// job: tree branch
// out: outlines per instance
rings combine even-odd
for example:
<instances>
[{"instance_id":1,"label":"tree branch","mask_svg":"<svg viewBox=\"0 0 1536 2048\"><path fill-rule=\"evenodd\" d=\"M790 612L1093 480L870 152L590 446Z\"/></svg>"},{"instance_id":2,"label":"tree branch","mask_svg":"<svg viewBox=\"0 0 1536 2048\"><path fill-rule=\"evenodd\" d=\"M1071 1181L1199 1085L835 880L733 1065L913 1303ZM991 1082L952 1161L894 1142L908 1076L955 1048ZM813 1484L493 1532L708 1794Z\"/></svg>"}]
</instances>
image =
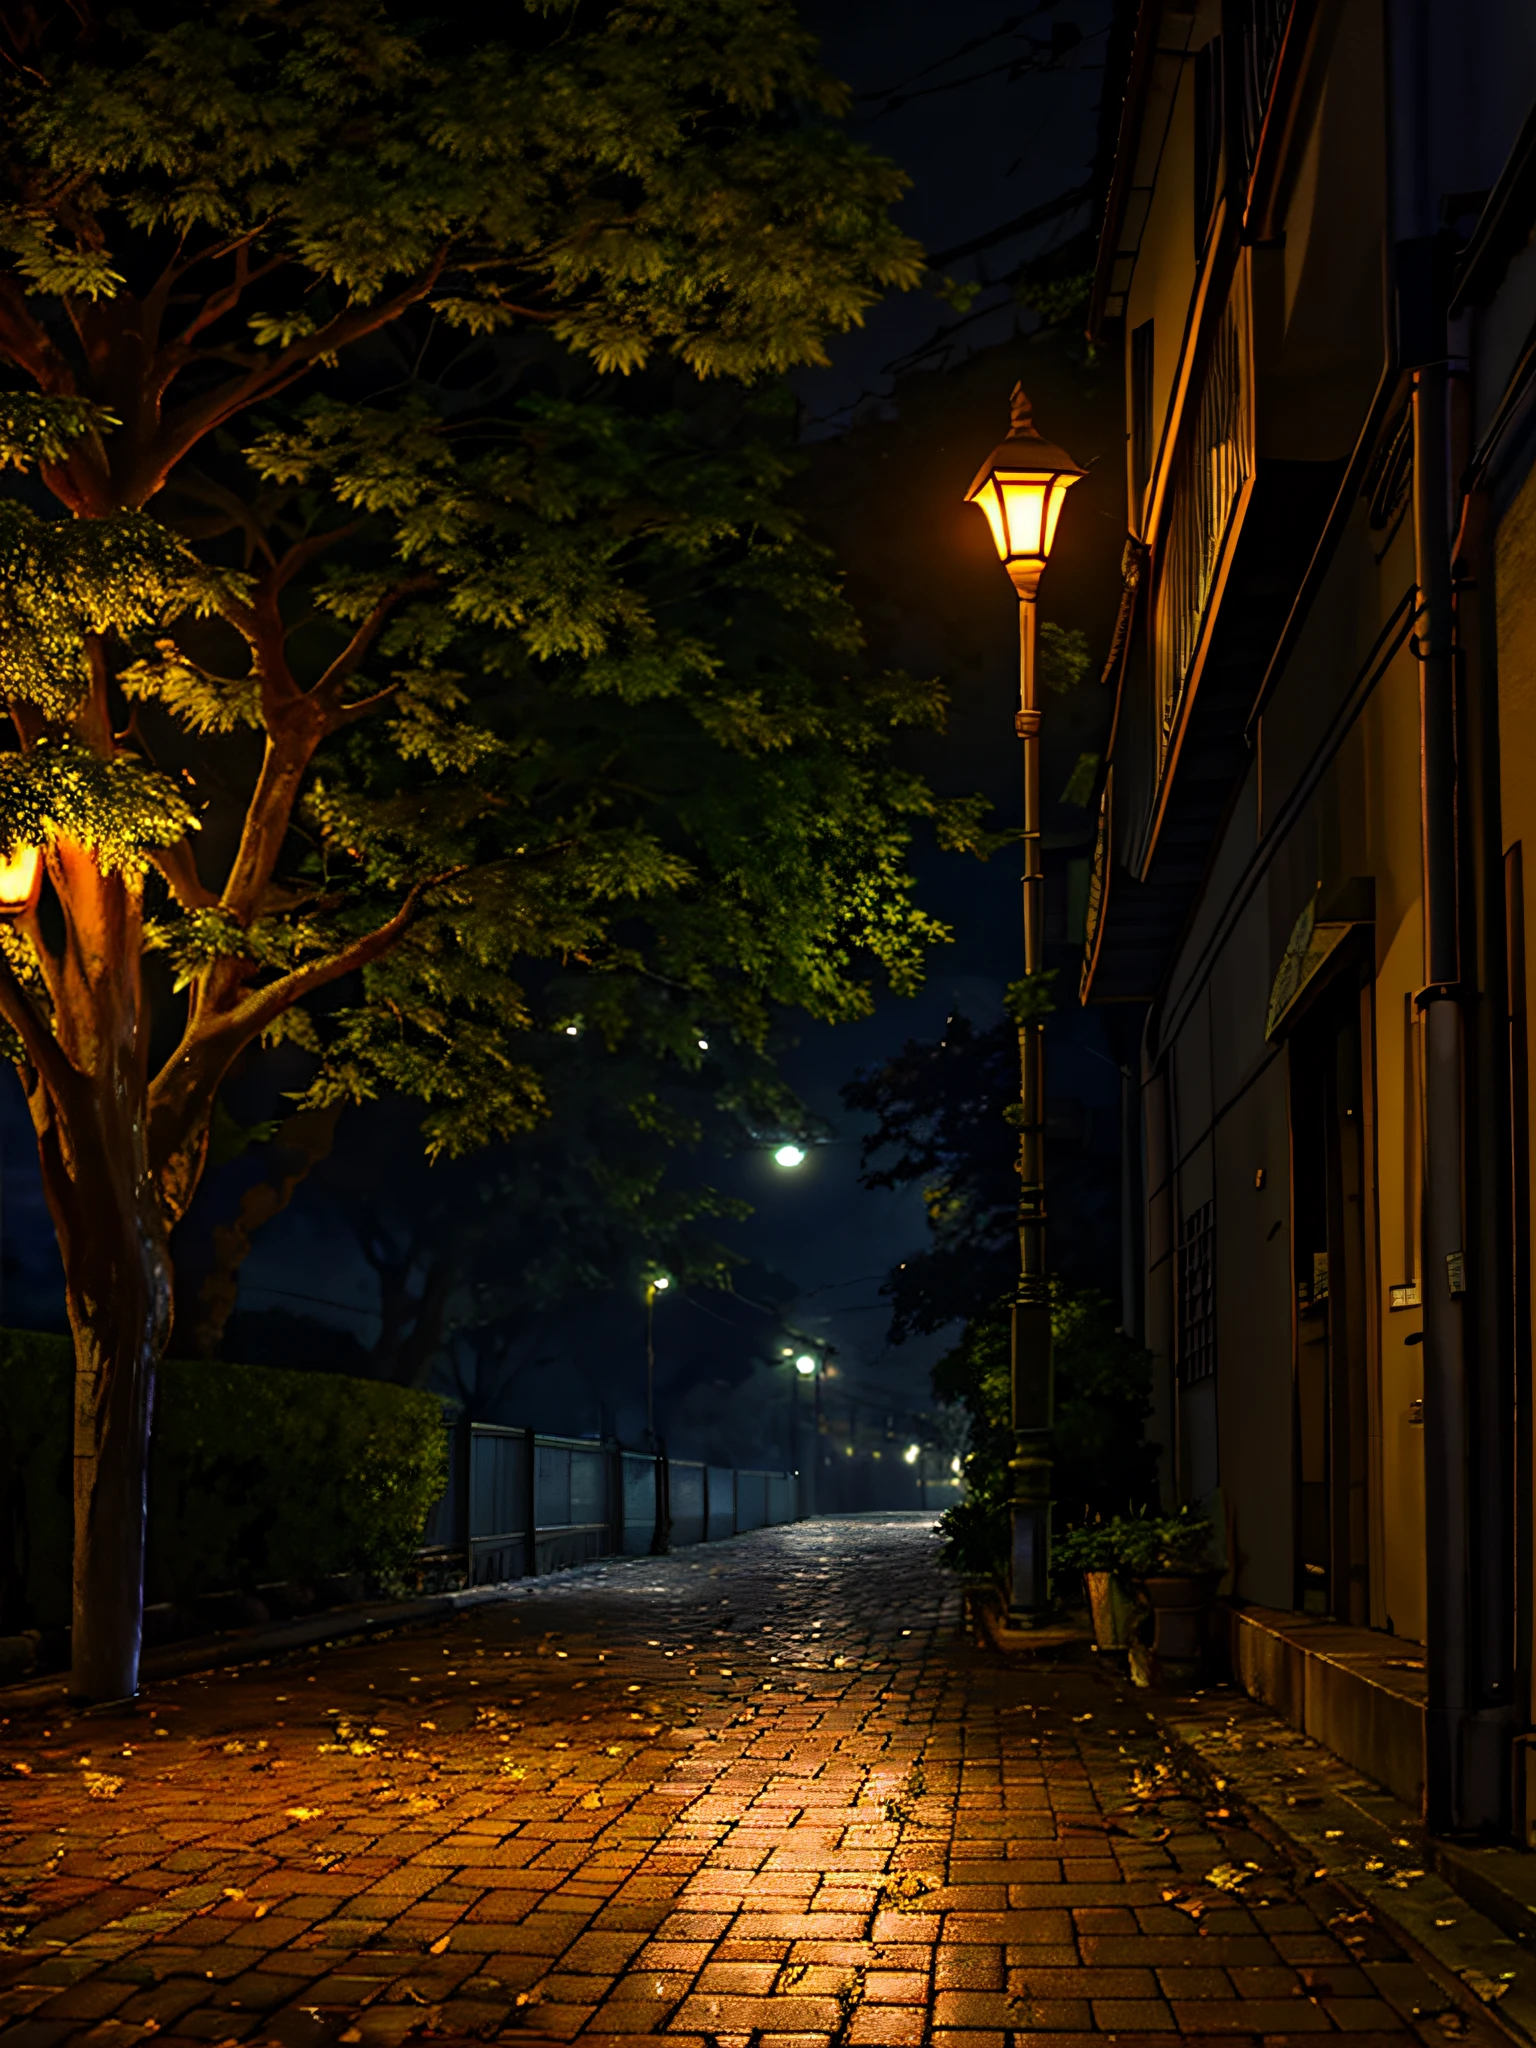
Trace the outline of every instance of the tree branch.
<instances>
[{"instance_id":1,"label":"tree branch","mask_svg":"<svg viewBox=\"0 0 1536 2048\"><path fill-rule=\"evenodd\" d=\"M67 1109L80 1078L44 1021L9 961L0 954L0 1017L14 1029L21 1040L29 1060L61 1113Z\"/></svg>"},{"instance_id":2,"label":"tree branch","mask_svg":"<svg viewBox=\"0 0 1536 2048\"><path fill-rule=\"evenodd\" d=\"M154 850L150 856L152 863L165 881L177 903L185 910L216 907L219 895L204 884L197 872L195 856L189 842L184 839L172 846Z\"/></svg>"},{"instance_id":3,"label":"tree branch","mask_svg":"<svg viewBox=\"0 0 1536 2048\"><path fill-rule=\"evenodd\" d=\"M326 707L340 711L339 692L341 685L356 669L394 608L406 598L433 587L438 579L430 573L409 579L383 596L366 619L358 626L347 645L328 666L308 695ZM348 707L350 713L361 707Z\"/></svg>"},{"instance_id":4,"label":"tree branch","mask_svg":"<svg viewBox=\"0 0 1536 2048\"><path fill-rule=\"evenodd\" d=\"M416 882L392 918L334 954L292 971L218 1015L210 1016L206 1008L194 1011L180 1043L150 1085L148 1098L152 1167L158 1181L192 1142L210 1112L216 1092L237 1055L269 1025L308 996L381 957L400 941L417 915L426 892L465 870L453 868Z\"/></svg>"}]
</instances>

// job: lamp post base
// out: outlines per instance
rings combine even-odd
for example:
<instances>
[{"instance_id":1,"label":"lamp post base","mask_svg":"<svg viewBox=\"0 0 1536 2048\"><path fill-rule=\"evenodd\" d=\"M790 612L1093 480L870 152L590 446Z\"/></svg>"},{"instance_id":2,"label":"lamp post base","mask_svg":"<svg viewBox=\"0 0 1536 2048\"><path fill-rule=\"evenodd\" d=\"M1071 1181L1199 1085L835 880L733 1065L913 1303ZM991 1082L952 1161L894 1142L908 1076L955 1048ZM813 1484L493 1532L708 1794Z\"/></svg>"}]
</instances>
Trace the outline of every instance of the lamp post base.
<instances>
[{"instance_id":1,"label":"lamp post base","mask_svg":"<svg viewBox=\"0 0 1536 2048\"><path fill-rule=\"evenodd\" d=\"M1011 1575L1007 1619L1009 1627L1027 1629L1051 1625L1056 1618L1049 1587L1049 1505L1014 1503L1012 1510Z\"/></svg>"}]
</instances>

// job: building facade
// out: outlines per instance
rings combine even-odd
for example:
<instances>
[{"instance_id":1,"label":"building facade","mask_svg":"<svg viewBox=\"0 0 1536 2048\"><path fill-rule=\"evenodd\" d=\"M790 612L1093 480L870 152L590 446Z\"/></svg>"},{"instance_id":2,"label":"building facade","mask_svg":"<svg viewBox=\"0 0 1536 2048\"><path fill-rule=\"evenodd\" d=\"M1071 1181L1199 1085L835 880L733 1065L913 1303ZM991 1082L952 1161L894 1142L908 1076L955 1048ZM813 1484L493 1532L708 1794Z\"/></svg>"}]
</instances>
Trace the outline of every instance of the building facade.
<instances>
[{"instance_id":1,"label":"building facade","mask_svg":"<svg viewBox=\"0 0 1536 2048\"><path fill-rule=\"evenodd\" d=\"M1536 909L1536 620L1536 13L1525 0L1144 0L1092 298L1094 338L1125 357L1127 526L1124 590L1108 674L1116 711L1102 777L1082 989L1088 1001L1144 1004L1134 1315L1156 1357L1169 1495L1211 1503L1226 1532L1238 1665L1256 1691L1300 1696L1310 1661L1323 1737L1398 1790L1421 1792L1433 1823L1532 1837L1532 1610L1528 921Z\"/></svg>"}]
</instances>

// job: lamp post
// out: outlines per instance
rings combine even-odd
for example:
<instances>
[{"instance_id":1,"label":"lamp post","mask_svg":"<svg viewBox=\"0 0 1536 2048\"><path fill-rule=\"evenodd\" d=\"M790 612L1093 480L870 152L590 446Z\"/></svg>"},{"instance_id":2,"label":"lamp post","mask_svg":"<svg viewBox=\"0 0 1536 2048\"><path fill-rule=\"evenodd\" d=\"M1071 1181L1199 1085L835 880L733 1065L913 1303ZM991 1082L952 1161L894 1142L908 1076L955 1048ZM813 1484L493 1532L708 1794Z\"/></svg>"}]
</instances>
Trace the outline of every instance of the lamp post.
<instances>
[{"instance_id":1,"label":"lamp post","mask_svg":"<svg viewBox=\"0 0 1536 2048\"><path fill-rule=\"evenodd\" d=\"M1019 1024L1021 1076L1019 1247L1021 1272L1011 1312L1012 1518L1009 1620L1016 1626L1040 1625L1048 1616L1053 1392L1051 1317L1045 1246L1043 1019L1032 1012ZM988 458L966 495L986 516L996 549L1020 600L1020 703L1014 726L1024 748L1023 916L1025 980L1042 972L1044 907L1039 785L1040 715L1036 686L1036 597L1068 489L1086 473L1068 455L1039 436L1021 384L1012 393L1009 435Z\"/></svg>"},{"instance_id":2,"label":"lamp post","mask_svg":"<svg viewBox=\"0 0 1536 2048\"><path fill-rule=\"evenodd\" d=\"M656 1442L654 1422L654 1309L657 1295L666 1291L671 1285L670 1276L663 1272L654 1273L647 1283L645 1296L646 1306L646 1421L648 1447L654 1450Z\"/></svg>"},{"instance_id":3,"label":"lamp post","mask_svg":"<svg viewBox=\"0 0 1536 2048\"><path fill-rule=\"evenodd\" d=\"M793 1384L794 1418L794 1455L796 1471L801 1475L800 1492L801 1516L815 1514L816 1480L815 1466L819 1459L820 1417L820 1362L812 1353L804 1352L794 1359L795 1378ZM804 1467L801 1451L798 1390L801 1379L812 1379L814 1392L813 1457L809 1490L804 1485Z\"/></svg>"}]
</instances>

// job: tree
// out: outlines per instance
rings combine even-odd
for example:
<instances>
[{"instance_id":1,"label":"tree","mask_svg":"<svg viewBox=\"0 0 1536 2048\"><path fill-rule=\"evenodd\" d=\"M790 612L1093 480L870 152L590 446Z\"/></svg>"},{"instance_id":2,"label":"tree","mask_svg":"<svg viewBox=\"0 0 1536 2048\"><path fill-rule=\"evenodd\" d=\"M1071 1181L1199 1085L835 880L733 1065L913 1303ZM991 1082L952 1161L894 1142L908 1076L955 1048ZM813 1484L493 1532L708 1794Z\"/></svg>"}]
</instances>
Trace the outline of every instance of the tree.
<instances>
[{"instance_id":1,"label":"tree","mask_svg":"<svg viewBox=\"0 0 1536 2048\"><path fill-rule=\"evenodd\" d=\"M381 0L187 0L144 16L71 6L1 5L0 460L21 475L0 506L0 675L13 742L0 756L0 847L29 888L1 931L0 1008L33 1118L76 1348L74 1688L100 1699L137 1685L146 1458L155 1375L172 1311L167 1235L199 1184L217 1092L246 1046L287 1035L317 1062L305 1108L403 1090L423 1098L428 1148L447 1154L535 1122L543 1104L515 1041L536 1023L517 965L547 956L583 975L582 1022L616 1041L634 1024L635 990L659 982L675 999L658 1013L678 1058L702 1024L759 1036L773 1001L845 1016L865 1007L871 965L909 986L937 929L912 902L904 852L914 820L939 808L885 753L892 725L940 715L937 691L865 674L834 576L782 508L788 430L744 385L819 355L886 288L916 281L918 254L886 218L901 178L839 132L841 101L783 0L641 0L588 11L532 1L495 45L430 25L410 32ZM971 808L936 819L954 844L976 837Z\"/></svg>"}]
</instances>

